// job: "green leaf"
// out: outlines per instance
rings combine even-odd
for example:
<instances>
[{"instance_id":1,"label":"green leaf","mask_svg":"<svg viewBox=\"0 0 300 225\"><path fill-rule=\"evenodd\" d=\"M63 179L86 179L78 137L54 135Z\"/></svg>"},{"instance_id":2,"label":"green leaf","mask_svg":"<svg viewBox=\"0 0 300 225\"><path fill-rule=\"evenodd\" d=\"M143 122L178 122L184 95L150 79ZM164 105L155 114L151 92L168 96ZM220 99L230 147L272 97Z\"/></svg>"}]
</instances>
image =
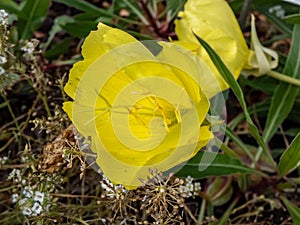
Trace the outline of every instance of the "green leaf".
<instances>
[{"instance_id":1,"label":"green leaf","mask_svg":"<svg viewBox=\"0 0 300 225\"><path fill-rule=\"evenodd\" d=\"M300 224L300 208L295 205L288 200L284 197L282 195L281 200L283 201L287 208L291 216L294 223L295 224Z\"/></svg>"},{"instance_id":2,"label":"green leaf","mask_svg":"<svg viewBox=\"0 0 300 225\"><path fill-rule=\"evenodd\" d=\"M249 158L249 159L253 159L253 155L251 153L248 148L239 137L235 135L233 131L228 127L226 127L225 130L225 134L230 138L242 149L244 153L246 153Z\"/></svg>"},{"instance_id":3,"label":"green leaf","mask_svg":"<svg viewBox=\"0 0 300 225\"><path fill-rule=\"evenodd\" d=\"M252 91L257 90L267 93L271 95L273 94L278 84L279 83L277 79L272 78L269 76L265 76L255 77L255 79L251 80L252 79L248 79L248 77L240 76L239 78L239 82L242 87L247 85L247 86L251 87L251 89ZM267 83L268 85L265 84Z\"/></svg>"},{"instance_id":4,"label":"green leaf","mask_svg":"<svg viewBox=\"0 0 300 225\"><path fill-rule=\"evenodd\" d=\"M183 7L186 2L186 0L176 0L178 1L171 0L167 0L166 2L167 6L167 10L166 8L168 14L170 15L168 19L169 21L173 20L173 19Z\"/></svg>"},{"instance_id":5,"label":"green leaf","mask_svg":"<svg viewBox=\"0 0 300 225\"><path fill-rule=\"evenodd\" d=\"M50 49L44 53L44 56L48 59L56 59L61 55L65 53L69 50L71 43L74 39L75 38L70 37L68 38L66 38L60 42L53 45L52 45L51 49Z\"/></svg>"},{"instance_id":6,"label":"green leaf","mask_svg":"<svg viewBox=\"0 0 300 225\"><path fill-rule=\"evenodd\" d=\"M210 181L208 186L206 190L205 189L205 194L209 197L210 203L214 206L219 206L223 205L228 202L231 198L233 193L232 181L232 177L228 176L230 177L216 177L211 181Z\"/></svg>"},{"instance_id":7,"label":"green leaf","mask_svg":"<svg viewBox=\"0 0 300 225\"><path fill-rule=\"evenodd\" d=\"M176 173L177 176L183 176L181 177L191 176L195 178L204 178L210 176L221 176L240 173L238 174L253 173L257 173L259 172L244 165L238 160L228 156L229 155L218 154L220 153L206 152L200 151L197 155L187 162L183 167L183 168ZM214 158L214 160L205 160L206 158L209 159ZM203 168L207 168L204 171Z\"/></svg>"},{"instance_id":8,"label":"green leaf","mask_svg":"<svg viewBox=\"0 0 300 225\"><path fill-rule=\"evenodd\" d=\"M280 82L280 83L275 92L273 96L264 131L264 139L267 143L271 139L276 132L281 123L286 119L292 108L296 99L296 97L299 91L299 87L284 82ZM300 79L300 25L295 25L294 28L292 38L292 44L283 73L297 79Z\"/></svg>"},{"instance_id":9,"label":"green leaf","mask_svg":"<svg viewBox=\"0 0 300 225\"><path fill-rule=\"evenodd\" d=\"M285 22L290 23L296 24L300 24L300 15L298 14L292 14L294 15L289 15L284 18Z\"/></svg>"},{"instance_id":10,"label":"green leaf","mask_svg":"<svg viewBox=\"0 0 300 225\"><path fill-rule=\"evenodd\" d=\"M144 23L142 24L148 25L149 25L149 24L148 20L144 17L142 10L137 6L139 5L133 4L129 1L127 0L123 0L123 1L133 13L135 13L138 18Z\"/></svg>"},{"instance_id":11,"label":"green leaf","mask_svg":"<svg viewBox=\"0 0 300 225\"><path fill-rule=\"evenodd\" d=\"M279 165L278 167L280 175L283 176L294 170L298 165L299 167L300 159L300 133L298 133L298 134L294 139L290 146L285 150L280 159Z\"/></svg>"},{"instance_id":12,"label":"green leaf","mask_svg":"<svg viewBox=\"0 0 300 225\"><path fill-rule=\"evenodd\" d=\"M281 32L289 36L289 38L292 34L292 27L291 29L290 24L285 23L283 20L270 13L266 11L263 12L264 14L270 22L274 24Z\"/></svg>"},{"instance_id":13,"label":"green leaf","mask_svg":"<svg viewBox=\"0 0 300 225\"><path fill-rule=\"evenodd\" d=\"M100 17L102 16L109 17L112 19L117 19L121 21L128 22L134 24L140 24L137 22L133 21L129 19L124 18L113 13L108 10L102 9L95 6L91 4L86 1L80 0L55 0L53 1L61 3L75 8L84 12Z\"/></svg>"},{"instance_id":14,"label":"green leaf","mask_svg":"<svg viewBox=\"0 0 300 225\"><path fill-rule=\"evenodd\" d=\"M72 22L75 20L71 17L67 16L63 15L63 16L56 17L54 20L54 23L49 32L49 36L47 42L45 43L40 44L40 47L45 51L48 47L52 41L56 34L57 33L62 30L63 30L62 26L70 22Z\"/></svg>"},{"instance_id":15,"label":"green leaf","mask_svg":"<svg viewBox=\"0 0 300 225\"><path fill-rule=\"evenodd\" d=\"M69 33L77 37L82 38L86 37L90 32L92 30L96 30L97 28L97 22L95 21L78 21L74 20L73 22L70 22L62 25L63 29L65 30Z\"/></svg>"},{"instance_id":16,"label":"green leaf","mask_svg":"<svg viewBox=\"0 0 300 225\"><path fill-rule=\"evenodd\" d=\"M12 13L18 15L19 13L19 8L18 4L11 0L1 0L0 3L0 8L5 10L10 13Z\"/></svg>"},{"instance_id":17,"label":"green leaf","mask_svg":"<svg viewBox=\"0 0 300 225\"><path fill-rule=\"evenodd\" d=\"M40 26L43 21L44 18L47 14L50 1L51 0L44 0L40 1L36 0L27 0L24 5L20 11L19 17L18 20L18 24L19 34L21 35L20 39L29 39L32 35L33 32Z\"/></svg>"},{"instance_id":18,"label":"green leaf","mask_svg":"<svg viewBox=\"0 0 300 225\"><path fill-rule=\"evenodd\" d=\"M99 16L103 15L108 16L115 16L115 15L110 13L103 9L97 7L93 5L86 1L78 0L53 0L56 2L61 3L85 12L89 13L93 15L97 15Z\"/></svg>"},{"instance_id":19,"label":"green leaf","mask_svg":"<svg viewBox=\"0 0 300 225\"><path fill-rule=\"evenodd\" d=\"M258 129L253 122L249 114L242 90L238 83L234 78L234 77L218 55L217 54L205 41L196 35L195 35L198 40L205 49L209 55L214 64L224 79L229 85L235 94L244 112L246 120L249 126L249 129L251 133L261 147L261 149L266 155L269 159L269 160L274 166L276 165L266 144L263 139L260 135ZM259 157L261 154L261 152L258 152L257 155L256 162L258 161Z\"/></svg>"},{"instance_id":20,"label":"green leaf","mask_svg":"<svg viewBox=\"0 0 300 225\"><path fill-rule=\"evenodd\" d=\"M263 101L252 105L253 106L248 107L248 111L250 115L255 115L259 117L262 116L266 116L269 109L270 104L270 100L268 97L267 99ZM227 124L227 127L229 127L229 129L234 130L245 118L245 114L243 113L241 113L233 119Z\"/></svg>"}]
</instances>

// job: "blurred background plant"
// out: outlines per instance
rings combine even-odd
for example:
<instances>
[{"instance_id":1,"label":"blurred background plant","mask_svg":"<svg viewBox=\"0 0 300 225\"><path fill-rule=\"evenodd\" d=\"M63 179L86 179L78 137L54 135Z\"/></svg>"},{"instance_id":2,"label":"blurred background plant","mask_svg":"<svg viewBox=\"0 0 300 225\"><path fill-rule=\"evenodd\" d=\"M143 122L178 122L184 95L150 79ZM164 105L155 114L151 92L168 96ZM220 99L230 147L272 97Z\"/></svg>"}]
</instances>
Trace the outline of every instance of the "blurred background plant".
<instances>
[{"instance_id":1,"label":"blurred background plant","mask_svg":"<svg viewBox=\"0 0 300 225\"><path fill-rule=\"evenodd\" d=\"M90 159L94 157L89 151L84 150L89 147L80 138L61 109L61 104L66 98L62 89L68 72L72 64L81 59L80 48L83 39L90 31L95 29L99 21L124 30L141 40L151 39L168 40L168 38L176 39L173 22L177 14L184 6L185 0L114 0L110 1L98 0L23 0L19 1L3 0L0 4L0 108L0 224L300 224L299 164L300 158L300 101L299 87L279 81L269 76L253 77L240 76L238 84L230 80L232 91L223 92L227 97L226 107L228 112L225 142L219 143L221 150L207 170L199 171L199 163L203 155L203 150L175 175L166 176L158 171L152 171L156 176L155 181L147 182L137 190L129 191L120 186L113 185L96 170ZM245 36L250 44L250 12L256 16L256 27L259 38L263 45L275 50L279 55L279 65L275 70L300 80L300 26L299 5L277 0L234 0L229 3L238 18ZM220 67L225 77L227 70ZM257 129L258 133L253 132L253 126ZM267 155L270 148L271 158Z\"/></svg>"}]
</instances>

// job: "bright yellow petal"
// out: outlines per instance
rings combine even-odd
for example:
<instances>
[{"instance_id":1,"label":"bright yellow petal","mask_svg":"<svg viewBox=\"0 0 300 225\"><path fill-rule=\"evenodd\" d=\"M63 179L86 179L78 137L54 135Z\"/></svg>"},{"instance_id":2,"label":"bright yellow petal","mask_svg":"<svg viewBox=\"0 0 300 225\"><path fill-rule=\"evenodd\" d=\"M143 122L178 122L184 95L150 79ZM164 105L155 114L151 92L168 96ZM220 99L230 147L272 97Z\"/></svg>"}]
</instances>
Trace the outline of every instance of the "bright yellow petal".
<instances>
[{"instance_id":1,"label":"bright yellow petal","mask_svg":"<svg viewBox=\"0 0 300 225\"><path fill-rule=\"evenodd\" d=\"M97 58L102 55L111 50L121 45L133 42L137 42L137 41L134 37L127 33L119 29L110 27L102 23L99 23L97 27L98 29L95 31L90 32L90 33L85 40L83 45L82 46L82 54L85 59L90 58Z\"/></svg>"},{"instance_id":2,"label":"bright yellow petal","mask_svg":"<svg viewBox=\"0 0 300 225\"><path fill-rule=\"evenodd\" d=\"M204 93L205 96L209 99L217 93L221 92L222 89L213 71L204 60L200 57L185 49L181 47L180 43L176 42L175 43L159 42L160 45L163 46L163 51L160 52L157 57L163 62L167 62L172 65L172 69L173 73L175 73L177 77L182 83L189 95L194 101L194 102L198 102L200 97L200 93ZM188 47L193 47L192 45Z\"/></svg>"},{"instance_id":3,"label":"bright yellow petal","mask_svg":"<svg viewBox=\"0 0 300 225\"><path fill-rule=\"evenodd\" d=\"M188 0L184 8L184 12L180 12L178 16L180 18L175 21L176 26L175 30L179 40L178 44L186 46L190 43L189 46L193 46L198 45L197 53L205 62L209 64L221 86L222 90L228 88L228 86L222 77L218 72L209 58L209 56L193 35L192 31L197 35L202 38L216 51L232 73L233 73L236 79L239 76L242 69L245 65L249 54L249 51L237 21L233 13L225 0Z\"/></svg>"},{"instance_id":4,"label":"bright yellow petal","mask_svg":"<svg viewBox=\"0 0 300 225\"><path fill-rule=\"evenodd\" d=\"M79 62L74 65L70 72L69 76L69 80L64 89L69 96L74 99L75 93L78 83L81 79L81 78L85 71L91 64L94 60L100 57L104 54L115 48L124 44L132 43L133 42L137 42L137 40L129 34L119 29L113 28L106 25L102 23L99 23L96 31L92 31L87 37L82 47L82 53L84 60Z\"/></svg>"}]
</instances>

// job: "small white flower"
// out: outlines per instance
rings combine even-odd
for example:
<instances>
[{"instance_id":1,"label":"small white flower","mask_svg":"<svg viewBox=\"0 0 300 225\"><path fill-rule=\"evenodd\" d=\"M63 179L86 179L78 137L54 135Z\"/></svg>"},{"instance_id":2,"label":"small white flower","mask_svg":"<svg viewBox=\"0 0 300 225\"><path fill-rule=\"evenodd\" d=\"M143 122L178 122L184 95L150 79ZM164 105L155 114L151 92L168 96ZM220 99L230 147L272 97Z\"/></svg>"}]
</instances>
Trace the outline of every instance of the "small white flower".
<instances>
[{"instance_id":1,"label":"small white flower","mask_svg":"<svg viewBox=\"0 0 300 225\"><path fill-rule=\"evenodd\" d=\"M1 55L0 56L0 64L5 64L7 61L6 57Z\"/></svg>"},{"instance_id":2,"label":"small white flower","mask_svg":"<svg viewBox=\"0 0 300 225\"><path fill-rule=\"evenodd\" d=\"M32 198L33 194L32 190L27 186L23 189L22 194L27 198Z\"/></svg>"},{"instance_id":3,"label":"small white flower","mask_svg":"<svg viewBox=\"0 0 300 225\"><path fill-rule=\"evenodd\" d=\"M201 189L201 184L199 182L195 182L197 183L194 183L194 191L200 191Z\"/></svg>"},{"instance_id":4,"label":"small white flower","mask_svg":"<svg viewBox=\"0 0 300 225\"><path fill-rule=\"evenodd\" d=\"M34 215L39 215L43 210L42 206L37 202L35 202L31 209Z\"/></svg>"},{"instance_id":5,"label":"small white flower","mask_svg":"<svg viewBox=\"0 0 300 225\"><path fill-rule=\"evenodd\" d=\"M19 195L17 194L13 194L12 197L12 203L16 203L18 201Z\"/></svg>"},{"instance_id":6,"label":"small white flower","mask_svg":"<svg viewBox=\"0 0 300 225\"><path fill-rule=\"evenodd\" d=\"M185 179L187 184L192 184L193 178L191 176L187 176L186 179Z\"/></svg>"},{"instance_id":7,"label":"small white flower","mask_svg":"<svg viewBox=\"0 0 300 225\"><path fill-rule=\"evenodd\" d=\"M24 207L22 211L22 212L23 215L27 215L28 216L32 214L32 210L28 207Z\"/></svg>"},{"instance_id":8,"label":"small white flower","mask_svg":"<svg viewBox=\"0 0 300 225\"><path fill-rule=\"evenodd\" d=\"M0 65L0 75L2 75L6 72L5 71Z\"/></svg>"},{"instance_id":9,"label":"small white flower","mask_svg":"<svg viewBox=\"0 0 300 225\"><path fill-rule=\"evenodd\" d=\"M21 180L21 171L18 169L13 169L11 173L9 175L7 179L10 180L14 180L12 179L16 178L20 180Z\"/></svg>"},{"instance_id":10,"label":"small white flower","mask_svg":"<svg viewBox=\"0 0 300 225\"><path fill-rule=\"evenodd\" d=\"M25 163L28 162L29 162L29 157L27 156L21 156L20 160L21 158L21 162Z\"/></svg>"},{"instance_id":11,"label":"small white flower","mask_svg":"<svg viewBox=\"0 0 300 225\"><path fill-rule=\"evenodd\" d=\"M4 156L0 158L0 165L2 165L6 164L6 163L8 159L8 157L6 156Z\"/></svg>"},{"instance_id":12,"label":"small white flower","mask_svg":"<svg viewBox=\"0 0 300 225\"><path fill-rule=\"evenodd\" d=\"M187 183L186 186L188 192L192 192L194 189L194 185L191 183Z\"/></svg>"},{"instance_id":13,"label":"small white flower","mask_svg":"<svg viewBox=\"0 0 300 225\"><path fill-rule=\"evenodd\" d=\"M26 198L22 198L24 199L20 199L18 205L22 207L23 206L24 206L28 203L28 199Z\"/></svg>"},{"instance_id":14,"label":"small white flower","mask_svg":"<svg viewBox=\"0 0 300 225\"><path fill-rule=\"evenodd\" d=\"M20 49L23 51L27 54L30 55L34 52L35 48L38 44L38 40L34 39L30 40L32 41L27 41L26 44Z\"/></svg>"},{"instance_id":15,"label":"small white flower","mask_svg":"<svg viewBox=\"0 0 300 225\"><path fill-rule=\"evenodd\" d=\"M0 26L7 26L8 24L8 14L5 10L1 9L0 10Z\"/></svg>"},{"instance_id":16,"label":"small white flower","mask_svg":"<svg viewBox=\"0 0 300 225\"><path fill-rule=\"evenodd\" d=\"M41 203L42 204L44 200L44 193L37 191L35 191L34 201L37 201Z\"/></svg>"},{"instance_id":17,"label":"small white flower","mask_svg":"<svg viewBox=\"0 0 300 225\"><path fill-rule=\"evenodd\" d=\"M187 190L186 186L182 185L180 185L179 188L179 192L180 194L184 194L188 191Z\"/></svg>"}]
</instances>

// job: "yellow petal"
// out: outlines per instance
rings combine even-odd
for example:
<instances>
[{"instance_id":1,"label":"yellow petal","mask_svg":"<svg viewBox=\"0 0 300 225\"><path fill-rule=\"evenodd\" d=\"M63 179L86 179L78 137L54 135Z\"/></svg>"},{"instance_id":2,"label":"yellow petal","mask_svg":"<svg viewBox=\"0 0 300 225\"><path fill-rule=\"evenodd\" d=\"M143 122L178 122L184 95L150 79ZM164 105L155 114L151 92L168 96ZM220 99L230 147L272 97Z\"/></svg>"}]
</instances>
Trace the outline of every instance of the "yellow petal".
<instances>
[{"instance_id":1,"label":"yellow petal","mask_svg":"<svg viewBox=\"0 0 300 225\"><path fill-rule=\"evenodd\" d=\"M129 43L133 42L137 42L137 41L134 37L123 31L122 30L110 27L102 23L99 23L97 27L98 29L95 31L90 32L90 33L86 39L82 47L82 54L85 59L90 58L97 58L105 53L118 46Z\"/></svg>"},{"instance_id":2,"label":"yellow petal","mask_svg":"<svg viewBox=\"0 0 300 225\"><path fill-rule=\"evenodd\" d=\"M176 27L175 30L179 40L178 44L185 46L193 46L193 50L195 53L195 45L199 46L196 52L205 62L209 64L222 90L227 89L228 86L211 61L207 53L199 43L192 33L192 31L197 35L202 38L215 50L232 73L234 74L235 78L238 78L242 69L246 63L249 53L246 43L237 21L231 9L228 5L225 0L188 0L184 8L184 12L179 13L178 18L175 22Z\"/></svg>"},{"instance_id":3,"label":"yellow petal","mask_svg":"<svg viewBox=\"0 0 300 225\"><path fill-rule=\"evenodd\" d=\"M107 52L117 47L128 43L137 42L137 40L133 37L127 33L119 29L113 28L106 25L100 22L97 27L98 29L95 31L90 32L84 43L82 47L82 53L84 60L79 62L74 65L70 72L69 76L69 80L65 87L64 86L64 91L72 98L74 98L76 89L79 81L80 81L82 76L87 68L93 63L95 59L100 57Z\"/></svg>"}]
</instances>

